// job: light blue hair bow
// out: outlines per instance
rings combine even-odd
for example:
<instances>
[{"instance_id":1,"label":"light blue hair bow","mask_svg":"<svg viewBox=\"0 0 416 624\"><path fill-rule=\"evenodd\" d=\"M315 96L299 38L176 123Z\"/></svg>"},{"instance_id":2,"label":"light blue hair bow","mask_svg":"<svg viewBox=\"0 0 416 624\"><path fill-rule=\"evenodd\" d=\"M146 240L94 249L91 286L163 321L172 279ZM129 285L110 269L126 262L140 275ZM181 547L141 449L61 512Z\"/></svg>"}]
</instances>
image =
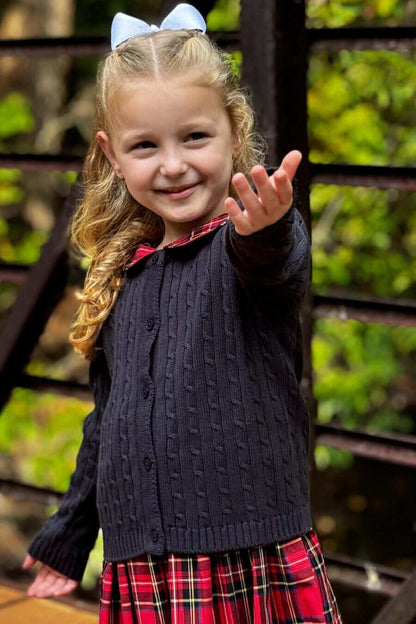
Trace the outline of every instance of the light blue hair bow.
<instances>
[{"instance_id":1,"label":"light blue hair bow","mask_svg":"<svg viewBox=\"0 0 416 624\"><path fill-rule=\"evenodd\" d=\"M206 24L204 19L198 10L189 4L181 3L176 6L166 17L162 22L159 28L144 21L119 12L114 17L111 28L111 48L113 50L126 41L131 38L159 30L170 29L176 30L181 29L199 30L206 33Z\"/></svg>"}]
</instances>

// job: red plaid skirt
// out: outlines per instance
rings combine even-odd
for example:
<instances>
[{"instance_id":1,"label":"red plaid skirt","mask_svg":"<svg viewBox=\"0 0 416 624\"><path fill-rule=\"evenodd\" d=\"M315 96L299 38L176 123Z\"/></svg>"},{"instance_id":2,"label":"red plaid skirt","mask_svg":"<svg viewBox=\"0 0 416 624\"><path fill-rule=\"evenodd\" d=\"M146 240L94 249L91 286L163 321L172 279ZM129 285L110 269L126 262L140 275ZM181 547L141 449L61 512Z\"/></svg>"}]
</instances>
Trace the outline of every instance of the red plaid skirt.
<instances>
[{"instance_id":1,"label":"red plaid skirt","mask_svg":"<svg viewBox=\"0 0 416 624\"><path fill-rule=\"evenodd\" d=\"M319 543L315 532L312 528L308 533L288 542L219 553L187 555L169 554L159 557L146 554L125 562L105 562L101 579L100 624L212 624L216 623L239 624L310 624L323 623L342 624L341 618L331 586L328 579Z\"/></svg>"}]
</instances>

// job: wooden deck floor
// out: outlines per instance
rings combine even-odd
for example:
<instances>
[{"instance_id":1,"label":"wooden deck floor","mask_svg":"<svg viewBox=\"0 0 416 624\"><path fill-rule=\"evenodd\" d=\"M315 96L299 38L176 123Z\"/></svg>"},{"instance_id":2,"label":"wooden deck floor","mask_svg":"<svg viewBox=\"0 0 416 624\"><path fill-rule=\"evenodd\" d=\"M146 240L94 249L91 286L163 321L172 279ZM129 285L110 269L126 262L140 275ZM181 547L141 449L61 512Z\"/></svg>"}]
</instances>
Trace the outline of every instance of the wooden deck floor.
<instances>
[{"instance_id":1,"label":"wooden deck floor","mask_svg":"<svg viewBox=\"0 0 416 624\"><path fill-rule=\"evenodd\" d=\"M0 584L0 624L98 624L98 614L91 613L57 601L58 600L43 600L32 598L28 598L23 590L11 588Z\"/></svg>"}]
</instances>

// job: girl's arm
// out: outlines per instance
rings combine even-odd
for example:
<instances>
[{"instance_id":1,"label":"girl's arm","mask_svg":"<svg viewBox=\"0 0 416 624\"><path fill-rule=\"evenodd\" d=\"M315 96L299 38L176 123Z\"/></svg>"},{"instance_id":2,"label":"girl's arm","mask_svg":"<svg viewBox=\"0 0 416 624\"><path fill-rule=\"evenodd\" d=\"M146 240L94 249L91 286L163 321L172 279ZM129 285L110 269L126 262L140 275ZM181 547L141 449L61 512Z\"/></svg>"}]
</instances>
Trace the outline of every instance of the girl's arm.
<instances>
[{"instance_id":1,"label":"girl's arm","mask_svg":"<svg viewBox=\"0 0 416 624\"><path fill-rule=\"evenodd\" d=\"M60 580L54 589L50 587L60 579L69 579L75 582L81 579L91 550L94 545L99 527L98 515L96 505L96 482L101 420L107 403L110 389L110 378L103 349L100 350L90 365L90 385L93 391L95 406L92 412L86 417L83 427L83 438L77 458L76 468L71 478L70 484L59 509L44 526L29 548L29 557L25 561L25 568L31 567L34 561L41 561L43 565L31 589L37 590L42 584L42 592L49 588L53 591L66 584ZM40 595L31 593L29 595Z\"/></svg>"},{"instance_id":2,"label":"girl's arm","mask_svg":"<svg viewBox=\"0 0 416 624\"><path fill-rule=\"evenodd\" d=\"M240 173L235 174L232 181L242 207L232 198L226 198L225 206L232 222L227 233L227 251L241 281L253 294L258 294L276 301L276 296L280 301L285 300L301 299L309 282L310 266L310 245L306 227L300 214L293 204L293 190L292 181L302 157L299 151L292 151L283 160L279 169L269 176L264 168L260 166L254 167L251 172L255 190L250 185L246 177Z\"/></svg>"}]
</instances>

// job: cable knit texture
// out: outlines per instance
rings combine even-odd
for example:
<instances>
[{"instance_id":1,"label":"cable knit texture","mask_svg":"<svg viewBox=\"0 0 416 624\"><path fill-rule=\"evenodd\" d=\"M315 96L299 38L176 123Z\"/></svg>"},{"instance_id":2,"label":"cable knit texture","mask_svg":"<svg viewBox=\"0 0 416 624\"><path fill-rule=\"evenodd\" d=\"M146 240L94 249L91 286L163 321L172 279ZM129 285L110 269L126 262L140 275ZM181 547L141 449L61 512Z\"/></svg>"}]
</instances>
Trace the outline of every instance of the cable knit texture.
<instances>
[{"instance_id":1,"label":"cable knit texture","mask_svg":"<svg viewBox=\"0 0 416 624\"><path fill-rule=\"evenodd\" d=\"M185 553L222 551L287 540L308 531L311 526L308 479L308 415L299 388L302 365L302 346L298 311L309 280L310 262L308 234L299 212L293 206L280 221L247 237L237 234L231 221L184 246L158 250L130 268L116 304L100 332L101 349L89 368L96 409L85 419L84 436L71 483L58 512L48 522L30 547L31 555L72 578L80 579L100 524L103 531L105 560L118 561L148 552L159 555L166 551Z\"/></svg>"}]
</instances>

